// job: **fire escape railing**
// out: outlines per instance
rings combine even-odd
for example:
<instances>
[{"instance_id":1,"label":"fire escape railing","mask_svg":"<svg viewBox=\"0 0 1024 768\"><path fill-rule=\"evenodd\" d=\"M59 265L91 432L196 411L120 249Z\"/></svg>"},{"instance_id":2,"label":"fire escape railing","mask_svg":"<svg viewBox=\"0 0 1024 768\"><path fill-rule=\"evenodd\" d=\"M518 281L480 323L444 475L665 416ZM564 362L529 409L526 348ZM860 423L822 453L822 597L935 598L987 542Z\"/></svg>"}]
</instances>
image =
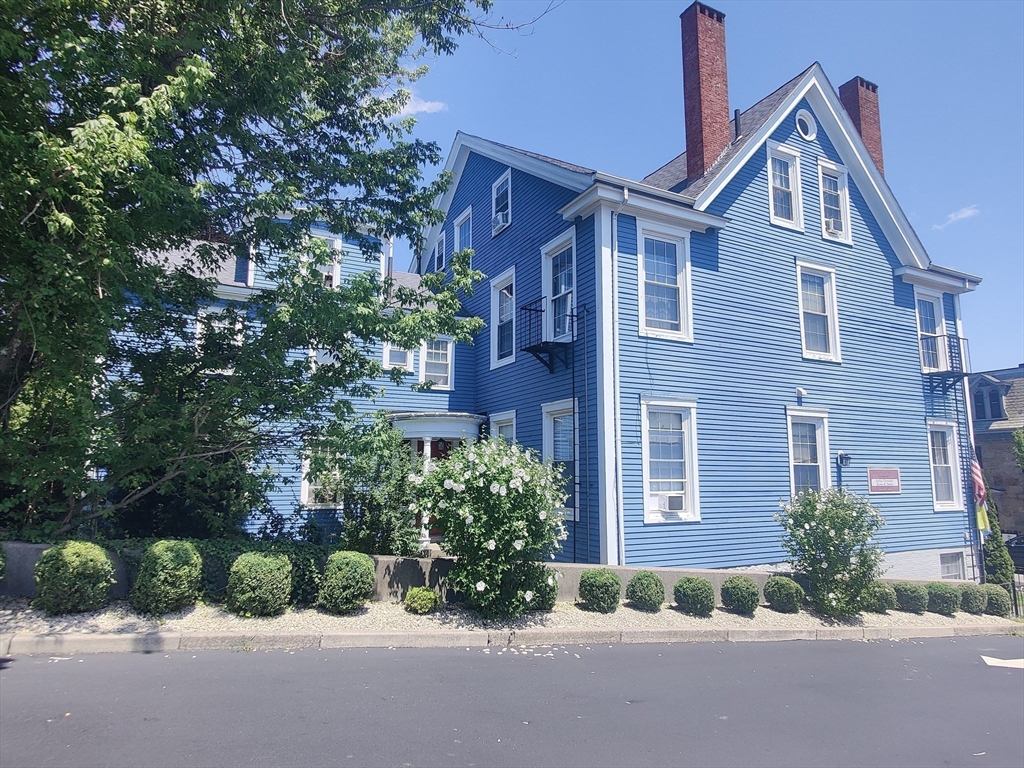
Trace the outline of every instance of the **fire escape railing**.
<instances>
[{"instance_id":1,"label":"fire escape railing","mask_svg":"<svg viewBox=\"0 0 1024 768\"><path fill-rule=\"evenodd\" d=\"M547 301L544 297L518 307L516 328L518 349L532 355L548 368L549 372L554 373L559 363L566 368L572 367L572 341L575 331L574 325L575 317L571 314L567 315L567 332L556 340L551 339L546 317Z\"/></svg>"}]
</instances>

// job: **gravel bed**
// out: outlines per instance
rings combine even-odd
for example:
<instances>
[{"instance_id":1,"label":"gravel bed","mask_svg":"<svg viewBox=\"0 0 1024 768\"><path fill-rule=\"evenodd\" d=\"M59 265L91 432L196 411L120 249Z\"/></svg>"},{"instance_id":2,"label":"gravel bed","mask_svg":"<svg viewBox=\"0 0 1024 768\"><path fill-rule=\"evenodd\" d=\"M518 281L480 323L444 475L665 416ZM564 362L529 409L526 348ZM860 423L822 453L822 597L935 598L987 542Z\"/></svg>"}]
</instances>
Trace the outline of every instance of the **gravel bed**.
<instances>
[{"instance_id":1,"label":"gravel bed","mask_svg":"<svg viewBox=\"0 0 1024 768\"><path fill-rule=\"evenodd\" d=\"M32 609L24 599L0 598L0 633L24 632L38 634L71 633L132 633L162 631L172 633L215 632L263 633L304 633L317 634L351 631L413 631L455 629L519 629L545 627L568 629L656 629L679 628L728 629L740 628L761 629L808 629L838 626L865 627L951 627L980 623L1005 623L1009 626L1019 626L1011 620L990 616L976 616L960 612L951 618L931 613L918 615L895 611L884 614L866 614L841 622L818 617L812 613L783 614L761 606L753 617L738 615L725 610L717 610L708 618L691 617L667 606L657 613L647 613L623 604L614 614L601 614L585 610L572 603L558 603L551 612L530 613L511 621L487 621L468 609L455 605L446 605L434 614L419 616L409 613L398 603L374 602L349 615L335 616L312 609L296 609L274 618L247 619L235 616L214 605L200 605L156 619L137 615L126 602L115 603L101 611L52 618Z\"/></svg>"}]
</instances>

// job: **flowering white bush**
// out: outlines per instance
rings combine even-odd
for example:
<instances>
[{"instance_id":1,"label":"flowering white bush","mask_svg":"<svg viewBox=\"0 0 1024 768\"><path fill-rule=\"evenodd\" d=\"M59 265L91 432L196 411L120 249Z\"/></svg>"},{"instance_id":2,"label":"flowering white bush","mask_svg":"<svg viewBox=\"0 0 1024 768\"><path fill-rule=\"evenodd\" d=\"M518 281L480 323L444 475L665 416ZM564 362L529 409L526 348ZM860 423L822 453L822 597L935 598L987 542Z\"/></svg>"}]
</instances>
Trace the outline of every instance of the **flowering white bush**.
<instances>
[{"instance_id":1,"label":"flowering white bush","mask_svg":"<svg viewBox=\"0 0 1024 768\"><path fill-rule=\"evenodd\" d=\"M866 590L881 573L882 552L872 539L884 521L878 511L865 499L841 489L825 489L819 493L807 491L780 505L782 511L774 517L785 528L782 542L794 571L806 579L808 599L820 613L831 616L845 616L857 614L868 605Z\"/></svg>"},{"instance_id":2,"label":"flowering white bush","mask_svg":"<svg viewBox=\"0 0 1024 768\"><path fill-rule=\"evenodd\" d=\"M410 507L443 531L443 549L457 559L449 575L453 586L465 595L467 604L490 617L517 616L533 607L540 596L550 595L557 576L540 562L554 555L567 535L560 515L555 510L565 502L564 480L550 463L542 463L535 452L497 439L460 445L445 460L436 461L424 475L410 475L418 500Z\"/></svg>"}]
</instances>

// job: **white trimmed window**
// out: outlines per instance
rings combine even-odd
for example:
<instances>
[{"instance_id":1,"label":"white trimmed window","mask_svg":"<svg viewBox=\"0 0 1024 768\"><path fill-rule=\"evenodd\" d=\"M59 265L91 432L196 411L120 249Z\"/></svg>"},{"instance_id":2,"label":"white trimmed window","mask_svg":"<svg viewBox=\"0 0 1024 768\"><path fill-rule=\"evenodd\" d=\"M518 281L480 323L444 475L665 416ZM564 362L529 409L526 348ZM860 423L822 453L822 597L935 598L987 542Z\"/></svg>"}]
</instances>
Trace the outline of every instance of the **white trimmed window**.
<instances>
[{"instance_id":1,"label":"white trimmed window","mask_svg":"<svg viewBox=\"0 0 1024 768\"><path fill-rule=\"evenodd\" d=\"M310 463L308 458L303 460L301 468L302 478L300 489L300 504L305 507L338 508L342 506L342 500L340 496L324 487L320 479L313 479L310 475Z\"/></svg>"},{"instance_id":2,"label":"white trimmed window","mask_svg":"<svg viewBox=\"0 0 1024 768\"><path fill-rule=\"evenodd\" d=\"M963 504L959 471L959 453L956 436L956 427L954 422L929 420L928 425L929 453L931 469L934 506L936 510L963 510Z\"/></svg>"},{"instance_id":3,"label":"white trimmed window","mask_svg":"<svg viewBox=\"0 0 1024 768\"><path fill-rule=\"evenodd\" d=\"M946 370L947 353L945 343L945 328L941 294L930 293L915 287L916 308L922 371L929 372Z\"/></svg>"},{"instance_id":4,"label":"white trimmed window","mask_svg":"<svg viewBox=\"0 0 1024 768\"><path fill-rule=\"evenodd\" d=\"M798 151L788 146L768 141L768 181L770 220L772 224L803 231L800 176L800 155Z\"/></svg>"},{"instance_id":5,"label":"white trimmed window","mask_svg":"<svg viewBox=\"0 0 1024 768\"><path fill-rule=\"evenodd\" d=\"M383 344L383 366L385 370L400 368L410 372L414 370L413 365L413 355L411 350L402 349L387 342Z\"/></svg>"},{"instance_id":6,"label":"white trimmed window","mask_svg":"<svg viewBox=\"0 0 1024 768\"><path fill-rule=\"evenodd\" d=\"M848 187L848 175L845 168L826 159L818 158L818 167L822 229L822 236L827 239L845 243L852 243L852 236L850 225L850 213Z\"/></svg>"},{"instance_id":7,"label":"white trimmed window","mask_svg":"<svg viewBox=\"0 0 1024 768\"><path fill-rule=\"evenodd\" d=\"M681 230L672 230L662 227L654 228L638 220L639 304L640 313L639 334L643 335L685 341L693 341L689 258L687 234Z\"/></svg>"},{"instance_id":8,"label":"white trimmed window","mask_svg":"<svg viewBox=\"0 0 1024 768\"><path fill-rule=\"evenodd\" d=\"M454 376L454 346L452 340L448 338L441 338L431 341L426 341L421 349L420 382L433 382L432 390L449 390L453 388Z\"/></svg>"},{"instance_id":9,"label":"white trimmed window","mask_svg":"<svg viewBox=\"0 0 1024 768\"><path fill-rule=\"evenodd\" d=\"M472 207L465 210L454 222L454 253L465 249L472 248Z\"/></svg>"},{"instance_id":10,"label":"white trimmed window","mask_svg":"<svg viewBox=\"0 0 1024 768\"><path fill-rule=\"evenodd\" d=\"M953 552L949 553L940 553L940 577L944 579L964 580L964 572L964 557L962 552Z\"/></svg>"},{"instance_id":11,"label":"white trimmed window","mask_svg":"<svg viewBox=\"0 0 1024 768\"><path fill-rule=\"evenodd\" d=\"M556 341L571 340L573 333L573 320L575 312L575 228L572 228L542 247L543 260L542 273L547 308L544 332L546 340Z\"/></svg>"},{"instance_id":12,"label":"white trimmed window","mask_svg":"<svg viewBox=\"0 0 1024 768\"><path fill-rule=\"evenodd\" d=\"M435 267L434 271L442 271L447 267L446 254L446 238L445 233L443 230L439 233L435 251Z\"/></svg>"},{"instance_id":13,"label":"white trimmed window","mask_svg":"<svg viewBox=\"0 0 1024 768\"><path fill-rule=\"evenodd\" d=\"M516 425L516 410L509 411L491 414L489 425L489 433L492 438L502 437L506 442L511 443L515 441Z\"/></svg>"},{"instance_id":14,"label":"white trimmed window","mask_svg":"<svg viewBox=\"0 0 1024 768\"><path fill-rule=\"evenodd\" d=\"M697 481L696 404L690 402L647 400L642 402L642 447L643 453L644 523L695 522L700 521L698 485Z\"/></svg>"},{"instance_id":15,"label":"white trimmed window","mask_svg":"<svg viewBox=\"0 0 1024 768\"><path fill-rule=\"evenodd\" d=\"M511 224L511 169L508 169L492 186L492 236L496 235Z\"/></svg>"},{"instance_id":16,"label":"white trimmed window","mask_svg":"<svg viewBox=\"0 0 1024 768\"><path fill-rule=\"evenodd\" d=\"M805 358L835 361L841 361L839 338L839 332L834 269L797 261L797 273L799 289L799 300L802 353Z\"/></svg>"},{"instance_id":17,"label":"white trimmed window","mask_svg":"<svg viewBox=\"0 0 1024 768\"><path fill-rule=\"evenodd\" d=\"M566 482L564 491L568 497L560 511L566 519L578 520L577 490L577 481L578 471L576 441L576 419L573 399L568 399L542 405L543 423L543 446L544 458L562 466L561 473Z\"/></svg>"},{"instance_id":18,"label":"white trimmed window","mask_svg":"<svg viewBox=\"0 0 1024 768\"><path fill-rule=\"evenodd\" d=\"M802 408L790 406L787 411L790 458L791 492L793 496L808 490L818 492L831 486L831 469L828 439L828 412L821 409Z\"/></svg>"},{"instance_id":19,"label":"white trimmed window","mask_svg":"<svg viewBox=\"0 0 1024 768\"><path fill-rule=\"evenodd\" d=\"M514 362L515 358L515 268L512 267L491 281L490 332L490 368L494 369Z\"/></svg>"}]
</instances>

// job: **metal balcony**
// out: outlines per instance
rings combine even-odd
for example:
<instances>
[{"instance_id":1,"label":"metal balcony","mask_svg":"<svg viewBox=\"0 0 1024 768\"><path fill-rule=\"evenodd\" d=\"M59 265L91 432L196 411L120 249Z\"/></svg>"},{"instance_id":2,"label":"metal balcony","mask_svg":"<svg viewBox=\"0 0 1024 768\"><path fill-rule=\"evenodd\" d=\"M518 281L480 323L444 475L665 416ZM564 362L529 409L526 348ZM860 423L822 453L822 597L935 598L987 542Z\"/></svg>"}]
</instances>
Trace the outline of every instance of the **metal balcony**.
<instances>
[{"instance_id":1,"label":"metal balcony","mask_svg":"<svg viewBox=\"0 0 1024 768\"><path fill-rule=\"evenodd\" d=\"M531 354L547 367L550 373L554 373L558 364L569 369L572 365L572 340L574 336L574 315L568 315L568 332L557 340L551 340L550 323L545 314L547 310L547 300L543 297L518 308L517 325L517 349Z\"/></svg>"},{"instance_id":2,"label":"metal balcony","mask_svg":"<svg viewBox=\"0 0 1024 768\"><path fill-rule=\"evenodd\" d=\"M922 369L932 391L940 390L944 393L949 391L955 383L968 376L971 368L968 342L966 338L953 334L930 335L920 334L920 348Z\"/></svg>"}]
</instances>

